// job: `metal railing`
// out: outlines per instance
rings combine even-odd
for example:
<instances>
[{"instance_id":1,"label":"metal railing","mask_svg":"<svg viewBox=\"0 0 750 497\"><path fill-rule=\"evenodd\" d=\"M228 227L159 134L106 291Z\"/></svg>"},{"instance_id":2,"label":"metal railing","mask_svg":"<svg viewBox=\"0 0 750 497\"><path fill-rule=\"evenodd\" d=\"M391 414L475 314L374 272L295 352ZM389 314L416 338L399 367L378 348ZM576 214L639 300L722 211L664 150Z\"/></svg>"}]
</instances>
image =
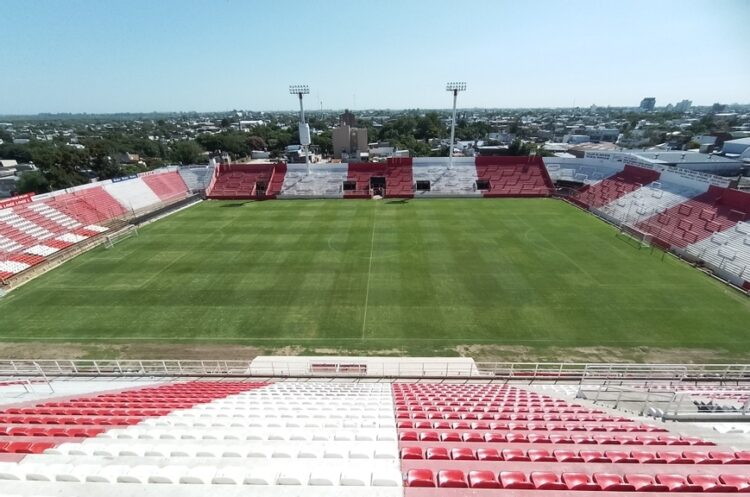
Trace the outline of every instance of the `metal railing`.
<instances>
[{"instance_id":1,"label":"metal railing","mask_svg":"<svg viewBox=\"0 0 750 497\"><path fill-rule=\"evenodd\" d=\"M483 362L444 360L417 361L406 358L402 361L391 359L380 361L376 358L361 360L342 357L332 361L328 359L302 361L280 358L266 359L261 362L243 360L0 360L0 376L27 377L72 376L102 376L221 377L252 377L256 376L279 377L306 377L431 378L435 379L454 378L477 380L544 382L570 382L585 385L628 387L634 381L647 387L652 383L667 382L712 382L722 384L736 384L740 382L750 382L750 364L638 364L616 363L543 363Z\"/></svg>"},{"instance_id":2,"label":"metal railing","mask_svg":"<svg viewBox=\"0 0 750 497\"><path fill-rule=\"evenodd\" d=\"M482 375L518 379L542 379L577 380L582 383L607 381L624 382L635 380L703 381L716 381L723 382L750 381L750 364L644 364L622 363L477 363L477 368Z\"/></svg>"}]
</instances>

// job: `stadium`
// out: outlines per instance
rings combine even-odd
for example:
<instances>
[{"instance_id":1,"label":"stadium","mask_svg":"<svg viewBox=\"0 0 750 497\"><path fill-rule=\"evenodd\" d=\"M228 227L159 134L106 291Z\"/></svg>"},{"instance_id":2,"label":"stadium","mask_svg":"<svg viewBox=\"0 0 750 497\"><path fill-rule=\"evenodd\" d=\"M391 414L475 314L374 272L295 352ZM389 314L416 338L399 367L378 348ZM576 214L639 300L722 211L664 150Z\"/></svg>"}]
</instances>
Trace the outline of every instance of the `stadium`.
<instances>
[{"instance_id":1,"label":"stadium","mask_svg":"<svg viewBox=\"0 0 750 497\"><path fill-rule=\"evenodd\" d=\"M394 158L382 163L283 164L218 164L164 169L45 194L15 197L0 204L0 259L2 338L37 355L0 360L0 481L0 494L32 496L163 495L407 495L602 495L608 493L719 493L750 492L750 431L745 424L750 395L748 366L750 303L750 194L731 189L725 178L644 163L633 157L615 154L606 158L561 159L536 157ZM91 344L134 345L135 358L123 358L122 349L112 348L114 357L62 358L58 347L74 343L84 352ZM222 358L186 357L189 349L222 342Z\"/></svg>"}]
</instances>

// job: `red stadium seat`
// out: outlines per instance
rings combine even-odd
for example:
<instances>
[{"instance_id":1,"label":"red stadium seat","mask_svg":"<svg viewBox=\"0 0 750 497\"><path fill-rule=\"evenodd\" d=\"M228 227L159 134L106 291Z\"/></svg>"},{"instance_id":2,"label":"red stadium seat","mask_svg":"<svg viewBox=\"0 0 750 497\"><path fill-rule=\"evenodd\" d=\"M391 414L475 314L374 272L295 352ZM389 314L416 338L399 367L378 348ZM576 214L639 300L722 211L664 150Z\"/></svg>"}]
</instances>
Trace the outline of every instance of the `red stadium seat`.
<instances>
[{"instance_id":1,"label":"red stadium seat","mask_svg":"<svg viewBox=\"0 0 750 497\"><path fill-rule=\"evenodd\" d=\"M488 432L490 433L485 433L483 437L485 442L492 443L502 443L507 442L506 434L500 433L496 433Z\"/></svg>"},{"instance_id":2,"label":"red stadium seat","mask_svg":"<svg viewBox=\"0 0 750 497\"><path fill-rule=\"evenodd\" d=\"M509 489L534 489L535 487L533 483L529 481L527 477L523 472L515 471L504 471L500 473L499 478L502 488Z\"/></svg>"},{"instance_id":3,"label":"red stadium seat","mask_svg":"<svg viewBox=\"0 0 750 497\"><path fill-rule=\"evenodd\" d=\"M667 460L659 458L657 452L641 450L633 449L630 453L632 458L636 459L639 463L644 464L666 464Z\"/></svg>"},{"instance_id":4,"label":"red stadium seat","mask_svg":"<svg viewBox=\"0 0 750 497\"><path fill-rule=\"evenodd\" d=\"M598 491L602 488L590 478L587 474L581 473L562 473L562 480L566 487L570 490L593 491Z\"/></svg>"},{"instance_id":5,"label":"red stadium seat","mask_svg":"<svg viewBox=\"0 0 750 497\"><path fill-rule=\"evenodd\" d=\"M470 471L468 476L469 486L470 488L489 489L496 489L501 487L495 475L492 471Z\"/></svg>"},{"instance_id":6,"label":"red stadium seat","mask_svg":"<svg viewBox=\"0 0 750 497\"><path fill-rule=\"evenodd\" d=\"M417 433L412 431L407 431L409 432L400 432L399 435L399 440L402 441L417 441L418 439Z\"/></svg>"},{"instance_id":7,"label":"red stadium seat","mask_svg":"<svg viewBox=\"0 0 750 497\"><path fill-rule=\"evenodd\" d=\"M442 470L438 472L437 482L438 480L438 487L445 488L467 488L468 486L464 473L458 470Z\"/></svg>"},{"instance_id":8,"label":"red stadium seat","mask_svg":"<svg viewBox=\"0 0 750 497\"><path fill-rule=\"evenodd\" d=\"M425 432L421 432L419 435L419 440L422 441L438 441L440 440L440 436L441 435L436 432L432 431L429 431Z\"/></svg>"},{"instance_id":9,"label":"red stadium seat","mask_svg":"<svg viewBox=\"0 0 750 497\"><path fill-rule=\"evenodd\" d=\"M435 487L434 477L432 471L425 469L412 469L407 472L405 483L407 487Z\"/></svg>"},{"instance_id":10,"label":"red stadium seat","mask_svg":"<svg viewBox=\"0 0 750 497\"><path fill-rule=\"evenodd\" d=\"M596 473L593 475L593 479L601 488L601 490L609 492L633 492L637 489L631 484L625 483L622 477L618 474L600 473Z\"/></svg>"},{"instance_id":11,"label":"red stadium seat","mask_svg":"<svg viewBox=\"0 0 750 497\"><path fill-rule=\"evenodd\" d=\"M667 464L695 464L694 460L690 458L684 457L681 452L671 451L660 451L658 454L659 459L666 461Z\"/></svg>"},{"instance_id":12,"label":"red stadium seat","mask_svg":"<svg viewBox=\"0 0 750 497\"><path fill-rule=\"evenodd\" d=\"M607 457L614 463L630 464L639 463L638 459L631 456L630 453L622 451L605 451L605 456Z\"/></svg>"},{"instance_id":13,"label":"red stadium seat","mask_svg":"<svg viewBox=\"0 0 750 497\"><path fill-rule=\"evenodd\" d=\"M671 492L701 492L702 488L698 485L690 484L684 476L676 474L656 474L656 481L659 483L667 486Z\"/></svg>"},{"instance_id":14,"label":"red stadium seat","mask_svg":"<svg viewBox=\"0 0 750 497\"><path fill-rule=\"evenodd\" d=\"M447 442L459 442L461 441L461 437L459 433L457 432L444 432L440 434L440 441Z\"/></svg>"},{"instance_id":15,"label":"red stadium seat","mask_svg":"<svg viewBox=\"0 0 750 497\"><path fill-rule=\"evenodd\" d=\"M481 448L476 450L477 459L481 461L498 461L502 460L500 453L498 453L497 449L487 448Z\"/></svg>"},{"instance_id":16,"label":"red stadium seat","mask_svg":"<svg viewBox=\"0 0 750 497\"><path fill-rule=\"evenodd\" d=\"M522 449L502 449L502 457L504 461L512 461L516 462L521 461L530 461L530 459Z\"/></svg>"},{"instance_id":17,"label":"red stadium seat","mask_svg":"<svg viewBox=\"0 0 750 497\"><path fill-rule=\"evenodd\" d=\"M711 460L709 453L704 452L690 451L684 451L682 454L684 458L692 460L696 464L715 464L721 461Z\"/></svg>"},{"instance_id":18,"label":"red stadium seat","mask_svg":"<svg viewBox=\"0 0 750 497\"><path fill-rule=\"evenodd\" d=\"M567 490L567 486L562 482L557 474L545 471L537 471L531 473L531 480L534 485L534 488L538 490Z\"/></svg>"},{"instance_id":19,"label":"red stadium seat","mask_svg":"<svg viewBox=\"0 0 750 497\"><path fill-rule=\"evenodd\" d=\"M709 454L710 458L715 462L713 463L731 464L735 463L736 458L734 452L724 451L710 451Z\"/></svg>"},{"instance_id":20,"label":"red stadium seat","mask_svg":"<svg viewBox=\"0 0 750 497\"><path fill-rule=\"evenodd\" d=\"M670 490L666 485L656 483L654 476L647 474L626 474L624 478L626 483L633 485L637 492L666 492Z\"/></svg>"},{"instance_id":21,"label":"red stadium seat","mask_svg":"<svg viewBox=\"0 0 750 497\"><path fill-rule=\"evenodd\" d=\"M733 474L721 474L719 477L719 481L723 484L736 488L738 492L746 493L750 493L750 476Z\"/></svg>"},{"instance_id":22,"label":"red stadium seat","mask_svg":"<svg viewBox=\"0 0 750 497\"><path fill-rule=\"evenodd\" d=\"M528 458L533 462L557 462L557 459L549 453L549 451L542 449L529 449L527 452Z\"/></svg>"},{"instance_id":23,"label":"red stadium seat","mask_svg":"<svg viewBox=\"0 0 750 497\"><path fill-rule=\"evenodd\" d=\"M432 460L446 460L450 459L448 449L444 447L428 447L425 452L425 459Z\"/></svg>"},{"instance_id":24,"label":"red stadium seat","mask_svg":"<svg viewBox=\"0 0 750 497\"><path fill-rule=\"evenodd\" d=\"M422 459L423 457L422 449L418 447L406 447L401 449L401 459L407 460L412 459Z\"/></svg>"},{"instance_id":25,"label":"red stadium seat","mask_svg":"<svg viewBox=\"0 0 750 497\"><path fill-rule=\"evenodd\" d=\"M473 450L469 448L454 448L450 450L451 460L475 460L476 458Z\"/></svg>"},{"instance_id":26,"label":"red stadium seat","mask_svg":"<svg viewBox=\"0 0 750 497\"><path fill-rule=\"evenodd\" d=\"M592 463L611 463L612 461L601 452L592 450L579 450L579 455L583 462Z\"/></svg>"},{"instance_id":27,"label":"red stadium seat","mask_svg":"<svg viewBox=\"0 0 750 497\"><path fill-rule=\"evenodd\" d=\"M563 449L556 449L553 453L556 461L561 462L584 462L583 458L581 458L575 450Z\"/></svg>"},{"instance_id":28,"label":"red stadium seat","mask_svg":"<svg viewBox=\"0 0 750 497\"><path fill-rule=\"evenodd\" d=\"M711 475L688 475L688 481L692 484L698 485L702 490L704 492L736 492L737 488L734 486L721 483L718 477Z\"/></svg>"}]
</instances>

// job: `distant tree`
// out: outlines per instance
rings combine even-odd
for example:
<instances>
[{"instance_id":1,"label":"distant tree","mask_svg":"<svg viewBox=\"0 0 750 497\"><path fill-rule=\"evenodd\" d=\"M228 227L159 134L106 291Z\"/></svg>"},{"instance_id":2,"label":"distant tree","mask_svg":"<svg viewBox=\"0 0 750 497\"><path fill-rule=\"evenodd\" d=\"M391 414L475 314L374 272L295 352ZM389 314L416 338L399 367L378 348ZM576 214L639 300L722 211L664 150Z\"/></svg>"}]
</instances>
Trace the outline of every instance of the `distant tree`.
<instances>
[{"instance_id":1,"label":"distant tree","mask_svg":"<svg viewBox=\"0 0 750 497\"><path fill-rule=\"evenodd\" d=\"M230 119L226 117L222 119L220 125L222 128L226 128L230 127L231 123Z\"/></svg>"},{"instance_id":2,"label":"distant tree","mask_svg":"<svg viewBox=\"0 0 750 497\"><path fill-rule=\"evenodd\" d=\"M16 184L16 187L19 194L32 193L40 194L51 191L49 182L41 171L26 171L21 174Z\"/></svg>"},{"instance_id":3,"label":"distant tree","mask_svg":"<svg viewBox=\"0 0 750 497\"><path fill-rule=\"evenodd\" d=\"M252 135L247 138L247 143L251 150L263 150L263 151L267 149L267 145L265 141L262 137L256 135Z\"/></svg>"},{"instance_id":4,"label":"distant tree","mask_svg":"<svg viewBox=\"0 0 750 497\"><path fill-rule=\"evenodd\" d=\"M0 158L4 159L15 160L20 163L26 163L32 161L32 156L30 148L26 145L18 145L10 143L5 143L0 146Z\"/></svg>"},{"instance_id":5,"label":"distant tree","mask_svg":"<svg viewBox=\"0 0 750 497\"><path fill-rule=\"evenodd\" d=\"M172 147L171 153L170 155L172 160L181 164L193 164L197 162L204 150L196 141L186 140L175 143Z\"/></svg>"},{"instance_id":6,"label":"distant tree","mask_svg":"<svg viewBox=\"0 0 750 497\"><path fill-rule=\"evenodd\" d=\"M525 143L518 139L516 139L509 145L508 149L507 154L511 156L525 156L530 154L531 150L531 146Z\"/></svg>"},{"instance_id":7,"label":"distant tree","mask_svg":"<svg viewBox=\"0 0 750 497\"><path fill-rule=\"evenodd\" d=\"M441 138L447 135L445 127L441 121L439 115L435 112L429 112L424 116L419 118L416 123L416 128L413 135L418 139L422 139L425 140L433 138Z\"/></svg>"},{"instance_id":8,"label":"distant tree","mask_svg":"<svg viewBox=\"0 0 750 497\"><path fill-rule=\"evenodd\" d=\"M123 171L117 162L109 156L101 153L91 158L90 162L93 173L101 180L114 178L123 175Z\"/></svg>"}]
</instances>

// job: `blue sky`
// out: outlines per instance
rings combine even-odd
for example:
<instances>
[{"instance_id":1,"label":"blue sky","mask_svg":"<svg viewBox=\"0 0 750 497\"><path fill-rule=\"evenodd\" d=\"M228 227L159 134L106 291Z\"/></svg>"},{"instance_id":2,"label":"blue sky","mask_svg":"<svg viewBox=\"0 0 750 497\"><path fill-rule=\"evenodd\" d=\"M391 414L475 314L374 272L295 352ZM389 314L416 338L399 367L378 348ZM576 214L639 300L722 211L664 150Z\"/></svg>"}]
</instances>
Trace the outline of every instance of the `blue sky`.
<instances>
[{"instance_id":1,"label":"blue sky","mask_svg":"<svg viewBox=\"0 0 750 497\"><path fill-rule=\"evenodd\" d=\"M459 107L510 107L636 105L643 96L656 96L657 106L687 98L699 104L750 102L750 0L570 0L488 0L484 1L400 0L297 1L275 0L0 0L1 32L0 114L51 112L130 112L249 109L260 110L294 109L297 101L287 93L288 84L305 83L312 87L307 107L344 108L440 108L451 105L443 84L449 80L467 81L468 89L459 99Z\"/></svg>"}]
</instances>

